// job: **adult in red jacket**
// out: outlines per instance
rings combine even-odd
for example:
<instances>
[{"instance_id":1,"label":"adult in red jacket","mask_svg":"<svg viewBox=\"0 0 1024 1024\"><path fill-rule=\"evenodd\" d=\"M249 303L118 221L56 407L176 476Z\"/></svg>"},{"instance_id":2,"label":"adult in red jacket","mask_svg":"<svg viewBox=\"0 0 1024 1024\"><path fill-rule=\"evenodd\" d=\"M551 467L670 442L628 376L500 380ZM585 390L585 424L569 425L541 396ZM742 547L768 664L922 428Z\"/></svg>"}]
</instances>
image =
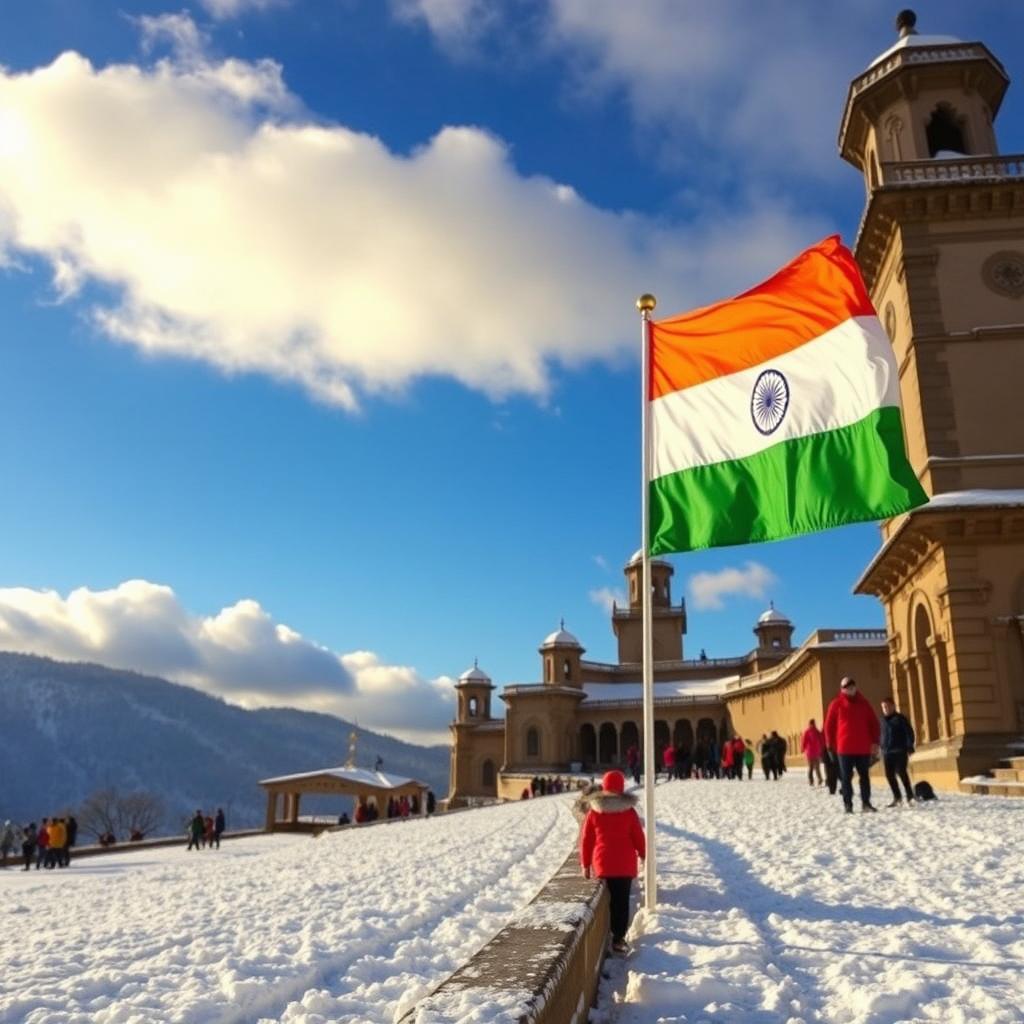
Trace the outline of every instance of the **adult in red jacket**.
<instances>
[{"instance_id":1,"label":"adult in red jacket","mask_svg":"<svg viewBox=\"0 0 1024 1024\"><path fill-rule=\"evenodd\" d=\"M580 835L580 862L586 879L594 876L604 879L608 887L610 900L610 927L613 951L622 953L626 949L624 938L629 925L629 900L632 881L637 875L638 857L644 859L646 852L644 831L635 808L636 796L624 793L625 779L621 771L611 770L603 776L601 790L588 794L585 799L589 807Z\"/></svg>"},{"instance_id":2,"label":"adult in red jacket","mask_svg":"<svg viewBox=\"0 0 1024 1024\"><path fill-rule=\"evenodd\" d=\"M829 704L824 725L825 740L828 751L837 757L841 784L841 791L846 813L852 813L852 776L855 769L858 775L862 808L863 812L875 812L870 800L871 793L869 771L872 755L877 753L880 736L880 723L872 706L857 690L856 682L850 677L844 677L840 685L841 693Z\"/></svg>"},{"instance_id":3,"label":"adult in red jacket","mask_svg":"<svg viewBox=\"0 0 1024 1024\"><path fill-rule=\"evenodd\" d=\"M743 770L745 746L743 739L737 734L731 742L732 754L732 777L737 779L742 780L743 776Z\"/></svg>"}]
</instances>

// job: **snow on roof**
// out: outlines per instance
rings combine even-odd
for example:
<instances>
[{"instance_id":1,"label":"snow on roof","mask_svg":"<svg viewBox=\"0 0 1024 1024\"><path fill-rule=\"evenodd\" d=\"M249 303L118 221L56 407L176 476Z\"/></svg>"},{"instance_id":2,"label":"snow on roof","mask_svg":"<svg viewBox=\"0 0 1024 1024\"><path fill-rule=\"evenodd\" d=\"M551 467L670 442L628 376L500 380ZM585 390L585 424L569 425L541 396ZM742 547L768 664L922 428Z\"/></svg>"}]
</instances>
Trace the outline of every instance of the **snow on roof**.
<instances>
[{"instance_id":1,"label":"snow on roof","mask_svg":"<svg viewBox=\"0 0 1024 1024\"><path fill-rule=\"evenodd\" d=\"M977 489L962 491L952 491L933 496L921 510L966 507L1007 507L1024 506L1024 489Z\"/></svg>"},{"instance_id":2,"label":"snow on roof","mask_svg":"<svg viewBox=\"0 0 1024 1024\"><path fill-rule=\"evenodd\" d=\"M424 785L417 780L363 768L349 767L343 765L306 772L287 775L261 780L260 785L302 780L323 776L331 776L357 785L381 789L397 789L411 784Z\"/></svg>"},{"instance_id":3,"label":"snow on roof","mask_svg":"<svg viewBox=\"0 0 1024 1024\"><path fill-rule=\"evenodd\" d=\"M479 668L477 661L475 659L473 666L464 671L459 677L459 682L491 682L490 678L485 671Z\"/></svg>"},{"instance_id":4,"label":"snow on roof","mask_svg":"<svg viewBox=\"0 0 1024 1024\"><path fill-rule=\"evenodd\" d=\"M724 695L727 683L737 680L739 675L672 682L654 682L655 701L682 698L715 697ZM643 683L585 683L582 688L587 697L587 704L623 701L643 701Z\"/></svg>"},{"instance_id":5,"label":"snow on roof","mask_svg":"<svg viewBox=\"0 0 1024 1024\"><path fill-rule=\"evenodd\" d=\"M791 624L787 617L774 608L773 601L767 610L761 614L758 620L758 624L768 624L772 623L787 624Z\"/></svg>"},{"instance_id":6,"label":"snow on roof","mask_svg":"<svg viewBox=\"0 0 1024 1024\"><path fill-rule=\"evenodd\" d=\"M956 37L947 35L924 35L916 33L912 33L901 38L893 45L873 60L868 67L874 67L895 53L903 49L919 47L926 47L958 44L964 41Z\"/></svg>"},{"instance_id":7,"label":"snow on roof","mask_svg":"<svg viewBox=\"0 0 1024 1024\"><path fill-rule=\"evenodd\" d=\"M564 622L562 627L548 635L541 644L542 647L555 646L566 646L581 647L579 640L572 634L564 629Z\"/></svg>"},{"instance_id":8,"label":"snow on roof","mask_svg":"<svg viewBox=\"0 0 1024 1024\"><path fill-rule=\"evenodd\" d=\"M643 553L643 549L637 549L632 556L627 564L632 565L642 560ZM671 565L670 563L662 559L656 558L651 558L651 564Z\"/></svg>"}]
</instances>

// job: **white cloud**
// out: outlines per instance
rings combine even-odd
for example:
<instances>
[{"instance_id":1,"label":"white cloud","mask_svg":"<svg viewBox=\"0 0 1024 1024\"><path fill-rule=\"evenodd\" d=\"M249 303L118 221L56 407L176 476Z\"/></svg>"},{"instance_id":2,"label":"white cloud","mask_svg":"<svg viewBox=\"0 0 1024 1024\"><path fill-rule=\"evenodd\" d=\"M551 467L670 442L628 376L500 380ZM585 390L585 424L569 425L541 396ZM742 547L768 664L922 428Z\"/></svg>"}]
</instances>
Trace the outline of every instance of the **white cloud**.
<instances>
[{"instance_id":1,"label":"white cloud","mask_svg":"<svg viewBox=\"0 0 1024 1024\"><path fill-rule=\"evenodd\" d=\"M775 171L791 181L795 176L838 176L840 169L834 142L848 80L894 39L882 30L892 12L877 0L818 15L801 4L752 4L729 0L703 4L664 0L624 3L620 0L540 0L538 16L516 25L512 17L474 18L475 0L392 0L402 11L425 22L445 49L458 52L487 32L497 45L559 61L568 67L574 99L603 102L611 93L624 96L634 122L642 128L645 150L687 165L710 181L750 184Z\"/></svg>"},{"instance_id":2,"label":"white cloud","mask_svg":"<svg viewBox=\"0 0 1024 1024\"><path fill-rule=\"evenodd\" d=\"M292 0L200 0L202 7L214 18L220 20L230 19L250 10L265 10L290 3Z\"/></svg>"},{"instance_id":3,"label":"white cloud","mask_svg":"<svg viewBox=\"0 0 1024 1024\"><path fill-rule=\"evenodd\" d=\"M482 0L390 0L393 13L400 21L412 23L423 22L442 46L459 50L491 28L499 24L498 9Z\"/></svg>"},{"instance_id":4,"label":"white cloud","mask_svg":"<svg viewBox=\"0 0 1024 1024\"><path fill-rule=\"evenodd\" d=\"M756 562L748 561L743 568L728 567L716 572L703 572L695 574L688 579L688 587L694 606L699 610L719 610L725 607L723 598L735 595L751 598L763 598L768 588L777 582L777 578L771 570Z\"/></svg>"},{"instance_id":5,"label":"white cloud","mask_svg":"<svg viewBox=\"0 0 1024 1024\"><path fill-rule=\"evenodd\" d=\"M621 608L627 604L626 594L618 588L602 587L588 591L588 596L592 603L596 604L610 614L616 605Z\"/></svg>"},{"instance_id":6,"label":"white cloud","mask_svg":"<svg viewBox=\"0 0 1024 1024\"><path fill-rule=\"evenodd\" d=\"M158 30L180 42L178 56L149 66L119 65L98 69L73 52L26 74L0 71L0 253L37 255L50 262L58 295L68 302L88 283L100 283L110 299L89 311L99 330L148 354L199 359L228 373L257 372L298 384L319 399L352 409L364 395L398 391L419 377L442 374L495 397L514 392L546 396L553 366L631 358L636 348L634 299L641 291L658 291L672 312L748 286L829 228L775 202L704 206L689 224L655 223L634 214L602 211L552 179L517 174L504 143L476 126L447 126L411 154L394 153L376 137L306 119L274 62L210 61L192 48L188 27L177 21Z\"/></svg>"},{"instance_id":7,"label":"white cloud","mask_svg":"<svg viewBox=\"0 0 1024 1024\"><path fill-rule=\"evenodd\" d=\"M609 571L609 565L607 559L602 555L598 554L593 556L593 560L598 567L605 571Z\"/></svg>"},{"instance_id":8,"label":"white cloud","mask_svg":"<svg viewBox=\"0 0 1024 1024\"><path fill-rule=\"evenodd\" d=\"M247 707L287 705L334 714L415 742L448 742L447 726L454 714L452 679L425 679L410 667L384 664L373 652L335 653L272 618L255 600L244 599L212 616L198 616L184 609L171 587L133 579L108 590L75 589L65 598L56 592L16 588L0 589L0 649L45 655L64 660L87 661L148 673L184 683Z\"/></svg>"}]
</instances>

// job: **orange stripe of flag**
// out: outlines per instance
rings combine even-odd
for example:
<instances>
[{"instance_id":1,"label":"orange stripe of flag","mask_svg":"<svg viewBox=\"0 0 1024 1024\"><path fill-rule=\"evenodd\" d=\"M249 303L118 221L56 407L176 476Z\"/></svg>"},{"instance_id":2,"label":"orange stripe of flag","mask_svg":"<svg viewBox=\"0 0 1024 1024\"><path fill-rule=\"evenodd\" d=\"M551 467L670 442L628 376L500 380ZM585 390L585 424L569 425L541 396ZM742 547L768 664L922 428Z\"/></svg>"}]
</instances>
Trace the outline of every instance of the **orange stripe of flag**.
<instances>
[{"instance_id":1,"label":"orange stripe of flag","mask_svg":"<svg viewBox=\"0 0 1024 1024\"><path fill-rule=\"evenodd\" d=\"M737 297L651 324L650 400L759 364L805 344L852 317L876 315L854 257L835 235L809 248L766 281Z\"/></svg>"}]
</instances>

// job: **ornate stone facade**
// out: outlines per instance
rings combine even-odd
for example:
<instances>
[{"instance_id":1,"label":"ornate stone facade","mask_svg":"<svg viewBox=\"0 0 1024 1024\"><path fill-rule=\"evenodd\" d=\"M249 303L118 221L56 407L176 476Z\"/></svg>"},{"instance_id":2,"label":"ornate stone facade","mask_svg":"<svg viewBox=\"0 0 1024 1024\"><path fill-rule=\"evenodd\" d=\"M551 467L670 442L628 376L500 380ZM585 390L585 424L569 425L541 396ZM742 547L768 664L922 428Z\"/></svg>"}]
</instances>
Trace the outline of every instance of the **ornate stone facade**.
<instances>
[{"instance_id":1,"label":"ornate stone facade","mask_svg":"<svg viewBox=\"0 0 1024 1024\"><path fill-rule=\"evenodd\" d=\"M985 44L916 34L913 15L902 14L900 40L851 83L839 133L840 155L863 173L867 200L854 251L896 353L909 459L931 500L927 506L882 524L882 546L854 588L881 599L887 631L817 630L797 651L790 648L791 624L759 622L757 648L744 655L710 662L683 658L686 606L670 601L671 566L653 563L657 742L698 743L734 729L749 739L775 728L793 744L809 717L820 720L841 674L853 674L873 701L891 690L920 737L912 767L939 788L956 789L962 779L993 768L1024 745L1024 421L1020 391L1024 375L1024 155L1000 155L994 125L1009 79ZM487 716L463 717L463 694L484 694L479 680L460 680L460 718L453 724L452 797L518 796L524 776L581 765L594 771L622 760L624 749L640 740L640 565L635 559L626 569L631 603L611 616L620 654L617 664L586 662L576 638L559 630L541 645L543 683L506 687L507 725Z\"/></svg>"}]
</instances>

